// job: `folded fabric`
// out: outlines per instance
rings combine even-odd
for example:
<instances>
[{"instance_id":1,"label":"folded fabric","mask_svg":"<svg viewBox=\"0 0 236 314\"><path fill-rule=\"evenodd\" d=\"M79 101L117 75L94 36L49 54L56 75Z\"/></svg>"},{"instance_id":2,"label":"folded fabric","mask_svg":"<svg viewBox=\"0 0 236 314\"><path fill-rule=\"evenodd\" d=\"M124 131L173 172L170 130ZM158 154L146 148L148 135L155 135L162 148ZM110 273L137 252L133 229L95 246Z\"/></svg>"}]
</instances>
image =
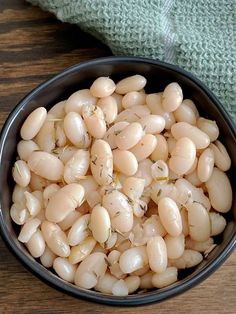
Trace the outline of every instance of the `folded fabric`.
<instances>
[{"instance_id":1,"label":"folded fabric","mask_svg":"<svg viewBox=\"0 0 236 314\"><path fill-rule=\"evenodd\" d=\"M115 55L130 55L150 57L178 65L188 71L192 72L206 84L219 98L236 122L236 52L236 0L230 0L126 0L28 0L29 2L53 13L62 21L76 24L81 28L107 44Z\"/></svg>"}]
</instances>

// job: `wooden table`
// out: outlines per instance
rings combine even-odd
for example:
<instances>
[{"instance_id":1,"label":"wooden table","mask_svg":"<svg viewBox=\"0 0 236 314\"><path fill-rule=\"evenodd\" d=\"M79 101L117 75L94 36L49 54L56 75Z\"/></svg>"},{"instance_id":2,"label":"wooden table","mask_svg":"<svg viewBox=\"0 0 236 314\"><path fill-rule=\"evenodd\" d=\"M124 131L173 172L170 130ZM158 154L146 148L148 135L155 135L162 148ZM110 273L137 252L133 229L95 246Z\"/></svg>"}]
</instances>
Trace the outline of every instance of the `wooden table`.
<instances>
[{"instance_id":1,"label":"wooden table","mask_svg":"<svg viewBox=\"0 0 236 314\"><path fill-rule=\"evenodd\" d=\"M78 27L61 23L48 13L43 12L39 8L33 7L22 0L0 0L0 125L2 126L8 114L22 97L33 88L59 71L78 62L104 56L111 55L109 49L90 36L84 33ZM112 313L113 308L99 305L76 299L52 289L37 279L20 264L9 252L0 239L0 314L15 313L67 313ZM236 252L234 252L221 268L203 283L180 296L162 303L136 308L115 308L116 313L150 313L189 313L193 314L206 313L228 313L236 314Z\"/></svg>"}]
</instances>

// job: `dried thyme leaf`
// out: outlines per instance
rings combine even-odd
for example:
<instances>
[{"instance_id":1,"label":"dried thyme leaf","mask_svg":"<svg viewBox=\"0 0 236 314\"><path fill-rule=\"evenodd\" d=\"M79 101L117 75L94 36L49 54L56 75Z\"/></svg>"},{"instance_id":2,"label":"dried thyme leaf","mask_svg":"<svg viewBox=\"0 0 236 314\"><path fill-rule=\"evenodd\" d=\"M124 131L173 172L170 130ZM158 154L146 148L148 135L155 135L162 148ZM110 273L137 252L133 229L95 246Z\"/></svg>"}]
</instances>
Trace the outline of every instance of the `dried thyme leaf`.
<instances>
[{"instance_id":1,"label":"dried thyme leaf","mask_svg":"<svg viewBox=\"0 0 236 314\"><path fill-rule=\"evenodd\" d=\"M165 181L169 180L169 177L157 177L156 176L155 181Z\"/></svg>"},{"instance_id":2,"label":"dried thyme leaf","mask_svg":"<svg viewBox=\"0 0 236 314\"><path fill-rule=\"evenodd\" d=\"M123 233L117 229L115 229L115 233L116 232L122 236L125 237L124 233Z\"/></svg>"},{"instance_id":3,"label":"dried thyme leaf","mask_svg":"<svg viewBox=\"0 0 236 314\"><path fill-rule=\"evenodd\" d=\"M91 161L94 165L96 165L97 157L95 154L94 158L94 160L92 156Z\"/></svg>"},{"instance_id":4,"label":"dried thyme leaf","mask_svg":"<svg viewBox=\"0 0 236 314\"><path fill-rule=\"evenodd\" d=\"M141 116L140 116L136 113L133 114L140 119L141 119Z\"/></svg>"},{"instance_id":5,"label":"dried thyme leaf","mask_svg":"<svg viewBox=\"0 0 236 314\"><path fill-rule=\"evenodd\" d=\"M117 211L113 217L113 218L117 217L122 213L119 211Z\"/></svg>"}]
</instances>

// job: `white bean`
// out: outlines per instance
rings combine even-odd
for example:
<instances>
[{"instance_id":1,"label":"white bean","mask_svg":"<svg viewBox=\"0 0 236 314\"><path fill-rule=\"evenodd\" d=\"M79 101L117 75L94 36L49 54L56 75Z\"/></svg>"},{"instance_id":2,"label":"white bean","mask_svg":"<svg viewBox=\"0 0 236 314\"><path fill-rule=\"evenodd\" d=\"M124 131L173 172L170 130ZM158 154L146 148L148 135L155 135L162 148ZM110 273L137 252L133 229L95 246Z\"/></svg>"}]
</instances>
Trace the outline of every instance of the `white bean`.
<instances>
[{"instance_id":1,"label":"white bean","mask_svg":"<svg viewBox=\"0 0 236 314\"><path fill-rule=\"evenodd\" d=\"M224 230L226 226L226 219L220 214L215 212L211 212L209 213L211 224L211 236L215 236L222 233Z\"/></svg>"},{"instance_id":2,"label":"white bean","mask_svg":"<svg viewBox=\"0 0 236 314\"><path fill-rule=\"evenodd\" d=\"M33 191L37 190L42 191L49 185L51 184L51 181L48 180L38 175L31 171L31 177L29 185L30 189Z\"/></svg>"},{"instance_id":3,"label":"white bean","mask_svg":"<svg viewBox=\"0 0 236 314\"><path fill-rule=\"evenodd\" d=\"M182 230L182 221L180 213L178 208L176 204L171 198L167 197L162 197L158 204L158 210L161 221L164 227L169 234L173 236L178 236L181 234Z\"/></svg>"},{"instance_id":4,"label":"white bean","mask_svg":"<svg viewBox=\"0 0 236 314\"><path fill-rule=\"evenodd\" d=\"M196 115L194 111L191 107L186 104L186 100L184 100L180 106L174 111L174 115L177 122L186 122L192 125L196 125Z\"/></svg>"},{"instance_id":5,"label":"white bean","mask_svg":"<svg viewBox=\"0 0 236 314\"><path fill-rule=\"evenodd\" d=\"M118 148L122 150L127 150L131 148L137 144L141 139L143 135L143 130L141 124L140 124L136 122L130 124L126 127L118 134L116 136L115 141Z\"/></svg>"},{"instance_id":6,"label":"white bean","mask_svg":"<svg viewBox=\"0 0 236 314\"><path fill-rule=\"evenodd\" d=\"M106 249L110 249L114 247L116 245L118 237L118 234L115 232L110 232L109 236L107 240L104 244L104 248Z\"/></svg>"},{"instance_id":7,"label":"white bean","mask_svg":"<svg viewBox=\"0 0 236 314\"><path fill-rule=\"evenodd\" d=\"M90 155L88 150L79 149L71 158L65 165L64 170L64 179L67 184L74 183L78 182L81 176L85 176L89 168L90 159Z\"/></svg>"},{"instance_id":8,"label":"white bean","mask_svg":"<svg viewBox=\"0 0 236 314\"><path fill-rule=\"evenodd\" d=\"M167 233L162 224L160 220L160 217L156 215L152 215L151 217L146 220L145 221L143 224L143 229L145 237L151 237L158 236L164 237L166 234Z\"/></svg>"},{"instance_id":9,"label":"white bean","mask_svg":"<svg viewBox=\"0 0 236 314\"><path fill-rule=\"evenodd\" d=\"M108 77L100 77L96 79L91 86L90 89L91 94L95 97L97 97L101 98L109 96L115 91L116 87L116 86L113 80Z\"/></svg>"},{"instance_id":10,"label":"white bean","mask_svg":"<svg viewBox=\"0 0 236 314\"><path fill-rule=\"evenodd\" d=\"M164 197L169 197L175 201L179 200L178 199L178 191L174 184L168 182L168 178L162 177L164 178L159 178L162 180L155 182L154 180L153 183L151 185L151 190L150 195L152 200L157 204L159 204L159 201Z\"/></svg>"},{"instance_id":11,"label":"white bean","mask_svg":"<svg viewBox=\"0 0 236 314\"><path fill-rule=\"evenodd\" d=\"M137 172L138 168L138 164L137 160L135 156L132 152L125 150L121 150L117 149L113 151L113 161L115 170L116 170L128 176L132 176L133 175Z\"/></svg>"},{"instance_id":12,"label":"white bean","mask_svg":"<svg viewBox=\"0 0 236 314\"><path fill-rule=\"evenodd\" d=\"M61 101L59 102L52 107L48 112L48 114L49 114L55 118L56 119L63 119L65 115L65 111L64 108L66 101Z\"/></svg>"},{"instance_id":13,"label":"white bean","mask_svg":"<svg viewBox=\"0 0 236 314\"><path fill-rule=\"evenodd\" d=\"M88 195L86 199L88 203L88 205L92 208L96 206L96 205L101 203L102 198L101 194L97 191L91 191L89 195Z\"/></svg>"},{"instance_id":14,"label":"white bean","mask_svg":"<svg viewBox=\"0 0 236 314\"><path fill-rule=\"evenodd\" d=\"M185 241L185 248L188 249L194 250L199 252L203 252L209 249L214 243L214 242L213 238L210 238L205 241L201 242L195 241L193 240L189 237L187 237Z\"/></svg>"},{"instance_id":15,"label":"white bean","mask_svg":"<svg viewBox=\"0 0 236 314\"><path fill-rule=\"evenodd\" d=\"M122 107L126 109L131 107L133 106L140 105L144 105L145 103L146 96L145 93L141 92L134 91L130 91L125 95L124 96L122 100Z\"/></svg>"},{"instance_id":16,"label":"white bean","mask_svg":"<svg viewBox=\"0 0 236 314\"><path fill-rule=\"evenodd\" d=\"M91 138L88 133L84 122L80 114L79 114L75 112L70 112L65 116L64 121L64 130L67 137L71 142L74 145L79 148L88 148L91 143Z\"/></svg>"},{"instance_id":17,"label":"white bean","mask_svg":"<svg viewBox=\"0 0 236 314\"><path fill-rule=\"evenodd\" d=\"M114 92L111 96L112 97L115 99L117 106L118 110L118 114L119 113L123 110L122 103L123 96L118 94Z\"/></svg>"},{"instance_id":18,"label":"white bean","mask_svg":"<svg viewBox=\"0 0 236 314\"><path fill-rule=\"evenodd\" d=\"M169 261L170 265L175 267L178 269L184 269L193 267L197 265L202 262L203 258L201 254L201 253L198 252L193 250L187 249L186 249L181 257L177 259L169 259Z\"/></svg>"},{"instance_id":19,"label":"white bean","mask_svg":"<svg viewBox=\"0 0 236 314\"><path fill-rule=\"evenodd\" d=\"M195 145L197 149L203 149L207 147L210 143L210 139L209 136L198 128L197 127L185 122L178 122L171 127L171 132L172 134L177 140L183 137L187 137L191 140L192 140Z\"/></svg>"},{"instance_id":20,"label":"white bean","mask_svg":"<svg viewBox=\"0 0 236 314\"><path fill-rule=\"evenodd\" d=\"M103 111L100 107L92 105L84 105L82 109L82 115L87 129L90 135L94 137L95 138L103 138L106 132L106 123Z\"/></svg>"},{"instance_id":21,"label":"white bean","mask_svg":"<svg viewBox=\"0 0 236 314\"><path fill-rule=\"evenodd\" d=\"M208 148L203 151L198 160L197 173L198 176L201 182L205 182L208 181L211 176L213 170L214 164L214 153L212 149L210 148Z\"/></svg>"},{"instance_id":22,"label":"white bean","mask_svg":"<svg viewBox=\"0 0 236 314\"><path fill-rule=\"evenodd\" d=\"M40 147L41 150L51 153L54 149L56 144L55 133L55 123L53 120L52 116L48 115L44 123L40 129L35 139L36 144Z\"/></svg>"},{"instance_id":23,"label":"white bean","mask_svg":"<svg viewBox=\"0 0 236 314\"><path fill-rule=\"evenodd\" d=\"M121 279L114 283L114 284L112 288L112 294L116 296L127 296L129 292L128 288L125 281L122 279Z\"/></svg>"},{"instance_id":24,"label":"white bean","mask_svg":"<svg viewBox=\"0 0 236 314\"><path fill-rule=\"evenodd\" d=\"M67 145L63 147L59 147L54 150L54 153L65 165L67 161L77 152L78 148L74 146L68 146Z\"/></svg>"},{"instance_id":25,"label":"white bean","mask_svg":"<svg viewBox=\"0 0 236 314\"><path fill-rule=\"evenodd\" d=\"M215 121L207 119L200 117L197 121L197 127L209 136L211 142L213 142L218 138L219 134L219 129Z\"/></svg>"},{"instance_id":26,"label":"white bean","mask_svg":"<svg viewBox=\"0 0 236 314\"><path fill-rule=\"evenodd\" d=\"M108 257L108 262L112 265L116 263L118 263L121 253L117 250L113 250L108 254L107 259Z\"/></svg>"},{"instance_id":27,"label":"white bean","mask_svg":"<svg viewBox=\"0 0 236 314\"><path fill-rule=\"evenodd\" d=\"M126 276L120 268L119 263L117 263L113 264L113 265L109 267L111 274L115 276L118 279L124 279Z\"/></svg>"},{"instance_id":28,"label":"white bean","mask_svg":"<svg viewBox=\"0 0 236 314\"><path fill-rule=\"evenodd\" d=\"M74 223L69 231L68 236L68 241L71 246L73 246L77 245L87 238L86 237L90 234L89 233L88 227L90 218L90 214L86 214L78 218Z\"/></svg>"},{"instance_id":29,"label":"white bean","mask_svg":"<svg viewBox=\"0 0 236 314\"><path fill-rule=\"evenodd\" d=\"M131 275L137 276L141 276L148 272L149 270L150 272L150 268L148 263L147 265L146 265L139 269L131 273Z\"/></svg>"},{"instance_id":30,"label":"white bean","mask_svg":"<svg viewBox=\"0 0 236 314\"><path fill-rule=\"evenodd\" d=\"M128 289L128 293L131 294L133 293L139 288L140 284L140 277L138 276L133 276L131 275L124 279L126 285Z\"/></svg>"},{"instance_id":31,"label":"white bean","mask_svg":"<svg viewBox=\"0 0 236 314\"><path fill-rule=\"evenodd\" d=\"M113 157L111 149L108 143L103 140L96 140L93 144L91 148L91 158L90 165L91 171L95 180L96 180L99 185L108 185L112 182L113 178L112 176L113 174Z\"/></svg>"},{"instance_id":32,"label":"white bean","mask_svg":"<svg viewBox=\"0 0 236 314\"><path fill-rule=\"evenodd\" d=\"M81 89L83 90L79 90L74 93L66 100L65 105L65 112L67 113L72 112L76 112L80 114L82 113L82 109L83 105L95 105L97 101L97 98L92 95L89 89Z\"/></svg>"},{"instance_id":33,"label":"white bean","mask_svg":"<svg viewBox=\"0 0 236 314\"><path fill-rule=\"evenodd\" d=\"M18 237L18 240L23 243L27 243L35 232L37 231L37 229L41 223L41 222L38 218L34 218L29 220L23 225L23 226Z\"/></svg>"},{"instance_id":34,"label":"white bean","mask_svg":"<svg viewBox=\"0 0 236 314\"><path fill-rule=\"evenodd\" d=\"M151 155L155 149L157 145L157 140L155 136L151 134L147 134L142 137L142 138L135 146L130 149L130 150L135 156L137 160L137 161L141 161L145 159Z\"/></svg>"},{"instance_id":35,"label":"white bean","mask_svg":"<svg viewBox=\"0 0 236 314\"><path fill-rule=\"evenodd\" d=\"M123 121L115 123L112 127L111 127L107 130L103 138L103 140L104 140L110 145L111 149L117 148L116 141L116 135L120 133L123 129L124 130L129 124L130 123Z\"/></svg>"},{"instance_id":36,"label":"white bean","mask_svg":"<svg viewBox=\"0 0 236 314\"><path fill-rule=\"evenodd\" d=\"M31 171L33 171L35 174L52 181L57 181L61 179L63 174L64 166L63 164L58 158L51 154L46 152L39 152L35 151L37 152L32 152L28 160L28 165Z\"/></svg>"},{"instance_id":37,"label":"white bean","mask_svg":"<svg viewBox=\"0 0 236 314\"><path fill-rule=\"evenodd\" d=\"M185 237L189 235L189 230L188 215L187 209L184 207L183 206L180 210L180 213L182 221L182 231Z\"/></svg>"},{"instance_id":38,"label":"white bean","mask_svg":"<svg viewBox=\"0 0 236 314\"><path fill-rule=\"evenodd\" d=\"M145 187L149 186L150 185L152 181L152 177L151 168L152 164L153 164L150 159L145 159L138 163L138 167L137 171L135 175L135 177L140 178L145 180Z\"/></svg>"},{"instance_id":39,"label":"white bean","mask_svg":"<svg viewBox=\"0 0 236 314\"><path fill-rule=\"evenodd\" d=\"M185 247L185 239L184 234L180 234L180 235L176 237L170 236L172 235L167 234L164 239L165 241L167 252L168 259L169 258L174 259L179 258L183 254Z\"/></svg>"},{"instance_id":40,"label":"white bean","mask_svg":"<svg viewBox=\"0 0 236 314\"><path fill-rule=\"evenodd\" d=\"M58 223L59 227L64 231L68 230L74 223L80 216L81 218L81 213L76 210L74 210L70 212L62 221Z\"/></svg>"},{"instance_id":41,"label":"white bean","mask_svg":"<svg viewBox=\"0 0 236 314\"><path fill-rule=\"evenodd\" d=\"M156 137L157 142L155 150L152 152L151 157L150 155L151 160L155 161L160 160L166 161L168 157L168 147L167 142L164 136L160 134L157 134Z\"/></svg>"},{"instance_id":42,"label":"white bean","mask_svg":"<svg viewBox=\"0 0 236 314\"><path fill-rule=\"evenodd\" d=\"M152 283L152 278L154 273L152 271L148 271L148 272L140 277L140 287L138 288L143 289L152 289L154 287Z\"/></svg>"},{"instance_id":43,"label":"white bean","mask_svg":"<svg viewBox=\"0 0 236 314\"><path fill-rule=\"evenodd\" d=\"M13 221L18 225L24 225L28 219L30 217L28 212L24 205L19 203L13 203L13 204L10 209L10 215Z\"/></svg>"},{"instance_id":44,"label":"white bean","mask_svg":"<svg viewBox=\"0 0 236 314\"><path fill-rule=\"evenodd\" d=\"M181 104L183 100L183 95L182 90L178 83L173 82L166 86L166 87L163 92L162 99L162 106L164 110L168 112L172 112L176 110Z\"/></svg>"},{"instance_id":45,"label":"white bean","mask_svg":"<svg viewBox=\"0 0 236 314\"><path fill-rule=\"evenodd\" d=\"M190 174L194 171L196 170L198 163L198 158L196 157L192 166L185 174L186 175Z\"/></svg>"},{"instance_id":46,"label":"white bean","mask_svg":"<svg viewBox=\"0 0 236 314\"><path fill-rule=\"evenodd\" d=\"M178 202L181 204L185 204L194 202L194 201L201 204L208 210L210 210L211 206L211 204L208 198L204 193L203 189L201 188L197 188L190 183L190 182L183 178L179 178L175 183L175 185L178 191Z\"/></svg>"},{"instance_id":47,"label":"white bean","mask_svg":"<svg viewBox=\"0 0 236 314\"><path fill-rule=\"evenodd\" d=\"M167 250L165 242L162 237L158 236L157 236L150 238L147 243L147 252L149 263L151 270L157 273L161 273L165 271L167 266Z\"/></svg>"},{"instance_id":48,"label":"white bean","mask_svg":"<svg viewBox=\"0 0 236 314\"><path fill-rule=\"evenodd\" d=\"M43 107L39 107L29 114L22 126L20 132L22 139L26 140L30 140L34 138L36 136L43 124L46 119L47 113L46 109Z\"/></svg>"},{"instance_id":49,"label":"white bean","mask_svg":"<svg viewBox=\"0 0 236 314\"><path fill-rule=\"evenodd\" d=\"M172 171L179 175L182 175L186 173L192 166L195 160L196 156L196 148L194 144L190 139L186 137L181 137L183 138L178 139L175 147L171 154L171 157L169 161L169 165Z\"/></svg>"},{"instance_id":50,"label":"white bean","mask_svg":"<svg viewBox=\"0 0 236 314\"><path fill-rule=\"evenodd\" d=\"M172 284L177 281L177 275L178 277L177 268L175 267L168 267L163 273L159 274L154 274L152 278L152 283L154 287L159 288L163 288Z\"/></svg>"},{"instance_id":51,"label":"white bean","mask_svg":"<svg viewBox=\"0 0 236 314\"><path fill-rule=\"evenodd\" d=\"M205 183L211 204L214 209L219 212L224 213L228 212L230 209L232 205L232 198L233 198L231 185L228 176L223 172L217 168L214 168L211 176L209 180Z\"/></svg>"},{"instance_id":52,"label":"white bean","mask_svg":"<svg viewBox=\"0 0 236 314\"><path fill-rule=\"evenodd\" d=\"M53 264L53 268L59 277L69 282L73 282L74 280L76 270L76 266L71 264L68 260L67 258L58 257L54 260Z\"/></svg>"},{"instance_id":53,"label":"white bean","mask_svg":"<svg viewBox=\"0 0 236 314\"><path fill-rule=\"evenodd\" d=\"M153 94L148 94L146 97L146 103L152 114L158 115L160 114L159 112L163 113L164 111L162 107L161 108L162 96L163 93L151 93Z\"/></svg>"},{"instance_id":54,"label":"white bean","mask_svg":"<svg viewBox=\"0 0 236 314\"><path fill-rule=\"evenodd\" d=\"M94 239L100 243L103 243L107 241L109 237L109 235L111 228L111 223L109 215L106 209L100 205L96 205L93 209L91 215L89 228L91 229Z\"/></svg>"},{"instance_id":55,"label":"white bean","mask_svg":"<svg viewBox=\"0 0 236 314\"><path fill-rule=\"evenodd\" d=\"M159 115L147 115L138 120L138 123L140 123L142 127L146 134L155 134L160 133L164 130L165 126L165 121L163 117Z\"/></svg>"},{"instance_id":56,"label":"white bean","mask_svg":"<svg viewBox=\"0 0 236 314\"><path fill-rule=\"evenodd\" d=\"M30 253L34 258L38 258L43 255L45 248L45 241L43 237L42 232L39 230L37 230L31 237L29 241L28 241L26 245Z\"/></svg>"},{"instance_id":57,"label":"white bean","mask_svg":"<svg viewBox=\"0 0 236 314\"><path fill-rule=\"evenodd\" d=\"M69 260L71 264L76 264L80 262L86 258L93 250L96 244L96 240L92 237L88 237L79 244L75 246L71 247L71 251L70 253Z\"/></svg>"},{"instance_id":58,"label":"white bean","mask_svg":"<svg viewBox=\"0 0 236 314\"><path fill-rule=\"evenodd\" d=\"M95 287L95 290L101 292L105 294L112 294L112 289L113 285L117 282L117 278L111 275L110 273L106 272L104 275L98 278L98 281Z\"/></svg>"},{"instance_id":59,"label":"white bean","mask_svg":"<svg viewBox=\"0 0 236 314\"><path fill-rule=\"evenodd\" d=\"M176 139L172 138L174 137L171 137L167 138L168 151L170 155L172 153L176 145L176 141L177 143Z\"/></svg>"},{"instance_id":60,"label":"white bean","mask_svg":"<svg viewBox=\"0 0 236 314\"><path fill-rule=\"evenodd\" d=\"M116 93L121 94L126 94L129 92L142 90L145 86L147 81L146 78L140 75L132 75L134 76L127 77L119 81L116 86Z\"/></svg>"},{"instance_id":61,"label":"white bean","mask_svg":"<svg viewBox=\"0 0 236 314\"><path fill-rule=\"evenodd\" d=\"M118 109L116 101L112 96L107 96L109 97L100 98L97 103L97 106L101 108L104 114L104 118L107 124L110 124L114 122L116 118L118 113Z\"/></svg>"},{"instance_id":62,"label":"white bean","mask_svg":"<svg viewBox=\"0 0 236 314\"><path fill-rule=\"evenodd\" d=\"M44 267L48 268L52 267L53 263L54 259L55 261L56 255L48 248L50 247L46 246L44 251L42 255L40 257L40 261Z\"/></svg>"},{"instance_id":63,"label":"white bean","mask_svg":"<svg viewBox=\"0 0 236 314\"><path fill-rule=\"evenodd\" d=\"M130 123L135 122L136 122L143 117L149 115L150 113L150 111L148 107L144 105L136 105L138 106L133 106L129 108L124 110L125 111L120 112L116 119L116 123L117 122L125 121Z\"/></svg>"},{"instance_id":64,"label":"white bean","mask_svg":"<svg viewBox=\"0 0 236 314\"><path fill-rule=\"evenodd\" d=\"M86 200L88 196L89 196L92 191L96 191L98 187L98 185L96 181L94 180L93 176L89 175L88 176L84 176L86 177L80 179L79 184L83 186L84 188L85 194L84 196Z\"/></svg>"},{"instance_id":65,"label":"white bean","mask_svg":"<svg viewBox=\"0 0 236 314\"><path fill-rule=\"evenodd\" d=\"M168 131L175 122L175 118L172 112L165 112L161 104L162 100L162 94L164 93L158 93L156 94L151 94L147 95L146 100L147 105L149 109L150 109L152 114L157 115L159 115L163 117L165 121L165 129L168 129Z\"/></svg>"},{"instance_id":66,"label":"white bean","mask_svg":"<svg viewBox=\"0 0 236 314\"><path fill-rule=\"evenodd\" d=\"M195 115L196 119L199 118L199 113L195 104L192 100L188 99L184 99L183 102L184 104L190 108L191 108Z\"/></svg>"},{"instance_id":67,"label":"white bean","mask_svg":"<svg viewBox=\"0 0 236 314\"><path fill-rule=\"evenodd\" d=\"M34 194L27 191L24 192L26 202L26 206L31 216L33 217L37 216L40 211L41 211L42 207L40 202L37 197L33 195Z\"/></svg>"},{"instance_id":68,"label":"white bean","mask_svg":"<svg viewBox=\"0 0 236 314\"><path fill-rule=\"evenodd\" d=\"M127 250L122 253L119 260L119 264L122 271L127 274L127 273L131 273L139 269L148 264L148 258L146 248L147 247L141 246L137 247L134 247Z\"/></svg>"},{"instance_id":69,"label":"white bean","mask_svg":"<svg viewBox=\"0 0 236 314\"><path fill-rule=\"evenodd\" d=\"M164 182L166 181L161 179L168 178L169 174L169 170L167 164L162 160L158 160L153 164L151 168L152 174L153 179L156 181L160 182L160 184Z\"/></svg>"},{"instance_id":70,"label":"white bean","mask_svg":"<svg viewBox=\"0 0 236 314\"><path fill-rule=\"evenodd\" d=\"M145 180L140 178L132 177L126 178L123 184L123 190L124 194L128 196L131 200L136 200L140 198L143 192L145 184Z\"/></svg>"},{"instance_id":71,"label":"white bean","mask_svg":"<svg viewBox=\"0 0 236 314\"><path fill-rule=\"evenodd\" d=\"M202 181L200 180L196 169L195 171L194 171L187 175L185 175L185 179L189 181L190 183L196 187L198 187L202 185Z\"/></svg>"},{"instance_id":72,"label":"white bean","mask_svg":"<svg viewBox=\"0 0 236 314\"><path fill-rule=\"evenodd\" d=\"M49 200L56 192L60 190L60 186L54 183L55 184L51 184L45 187L45 189L43 191L43 195L44 203L45 207L47 207Z\"/></svg>"},{"instance_id":73,"label":"white bean","mask_svg":"<svg viewBox=\"0 0 236 314\"><path fill-rule=\"evenodd\" d=\"M68 140L67 139L64 131L63 122L57 122L55 125L55 143L57 147L63 147L67 144ZM55 152L55 149L54 150Z\"/></svg>"},{"instance_id":74,"label":"white bean","mask_svg":"<svg viewBox=\"0 0 236 314\"><path fill-rule=\"evenodd\" d=\"M27 162L31 153L34 151L39 150L39 146L33 141L32 140L24 141L26 140L21 140L17 145L17 152L21 160L25 161Z\"/></svg>"},{"instance_id":75,"label":"white bean","mask_svg":"<svg viewBox=\"0 0 236 314\"><path fill-rule=\"evenodd\" d=\"M26 187L29 184L30 180L31 177L29 168L26 163L25 161L21 160L17 160L14 165L14 166L12 170L12 175L15 182L22 187Z\"/></svg>"},{"instance_id":76,"label":"white bean","mask_svg":"<svg viewBox=\"0 0 236 314\"><path fill-rule=\"evenodd\" d=\"M29 186L23 187L19 186L21 185L16 184L14 187L12 195L12 202L15 203L23 203L25 202L25 198L24 193L26 191L30 192L31 190Z\"/></svg>"},{"instance_id":77,"label":"white bean","mask_svg":"<svg viewBox=\"0 0 236 314\"><path fill-rule=\"evenodd\" d=\"M84 196L84 189L81 185L74 183L67 185L63 187L50 198L48 204L46 208L46 217L49 221L57 223L62 221L68 214L81 204L82 201Z\"/></svg>"},{"instance_id":78,"label":"white bean","mask_svg":"<svg viewBox=\"0 0 236 314\"><path fill-rule=\"evenodd\" d=\"M60 228L57 224L48 221L44 221L41 226L41 230L45 241L47 245L54 254L61 257L68 257L70 254L70 249L66 235Z\"/></svg>"},{"instance_id":79,"label":"white bean","mask_svg":"<svg viewBox=\"0 0 236 314\"><path fill-rule=\"evenodd\" d=\"M103 206L107 209L111 219L111 224L114 229L119 231L122 232L127 232L131 230L133 225L133 213L131 205L129 201L125 195L117 190L113 190L103 195L102 206Z\"/></svg>"},{"instance_id":80,"label":"white bean","mask_svg":"<svg viewBox=\"0 0 236 314\"><path fill-rule=\"evenodd\" d=\"M104 275L106 271L107 267L107 265L105 261L106 257L106 255L102 253L98 252L94 253L93 253L84 259L80 264L77 269L75 276L75 284L81 288L90 289L96 286L98 281L98 278Z\"/></svg>"},{"instance_id":81,"label":"white bean","mask_svg":"<svg viewBox=\"0 0 236 314\"><path fill-rule=\"evenodd\" d=\"M218 167L220 170L225 171L229 170L231 166L231 160L229 155L225 147L221 142L217 140L216 142L210 144L210 148L211 148L214 154L214 158L216 167Z\"/></svg>"}]
</instances>

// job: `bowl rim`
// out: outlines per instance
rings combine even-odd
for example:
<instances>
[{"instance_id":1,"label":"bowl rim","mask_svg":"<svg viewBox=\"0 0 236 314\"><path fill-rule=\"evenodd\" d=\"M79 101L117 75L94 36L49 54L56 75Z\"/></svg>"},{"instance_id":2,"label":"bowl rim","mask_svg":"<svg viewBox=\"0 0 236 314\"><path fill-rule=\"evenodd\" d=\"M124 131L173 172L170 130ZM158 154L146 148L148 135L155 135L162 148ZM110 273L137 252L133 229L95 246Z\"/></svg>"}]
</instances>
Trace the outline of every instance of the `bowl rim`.
<instances>
[{"instance_id":1,"label":"bowl rim","mask_svg":"<svg viewBox=\"0 0 236 314\"><path fill-rule=\"evenodd\" d=\"M152 291L146 294L137 294L124 297L120 297L112 296L79 288L74 285L65 282L52 273L48 274L43 266L37 262L33 261L23 253L9 236L8 230L3 218L2 209L2 205L0 202L0 235L8 248L29 271L49 285L63 292L78 298L78 297L86 300L108 305L125 306L137 306L159 302L182 293L201 282L216 270L227 258L233 251L236 246L236 233L232 236L227 245L219 255L206 266L203 266L199 273L190 279L186 278L182 280L181 285L161 289L163 290ZM225 120L229 125L234 137L236 138L236 124L218 99L207 86L191 73L175 65L160 61L142 57L118 56L112 56L101 58L93 59L76 64L65 69L39 85L29 92L15 107L10 113L3 126L0 137L0 163L2 158L4 144L6 140L8 132L12 125L12 122L19 112L35 95L43 90L47 86L68 74L79 71L84 68L93 66L94 65L111 64L115 62L148 64L160 66L172 71L178 72L192 81L202 89L205 94L209 97L220 112Z\"/></svg>"}]
</instances>

